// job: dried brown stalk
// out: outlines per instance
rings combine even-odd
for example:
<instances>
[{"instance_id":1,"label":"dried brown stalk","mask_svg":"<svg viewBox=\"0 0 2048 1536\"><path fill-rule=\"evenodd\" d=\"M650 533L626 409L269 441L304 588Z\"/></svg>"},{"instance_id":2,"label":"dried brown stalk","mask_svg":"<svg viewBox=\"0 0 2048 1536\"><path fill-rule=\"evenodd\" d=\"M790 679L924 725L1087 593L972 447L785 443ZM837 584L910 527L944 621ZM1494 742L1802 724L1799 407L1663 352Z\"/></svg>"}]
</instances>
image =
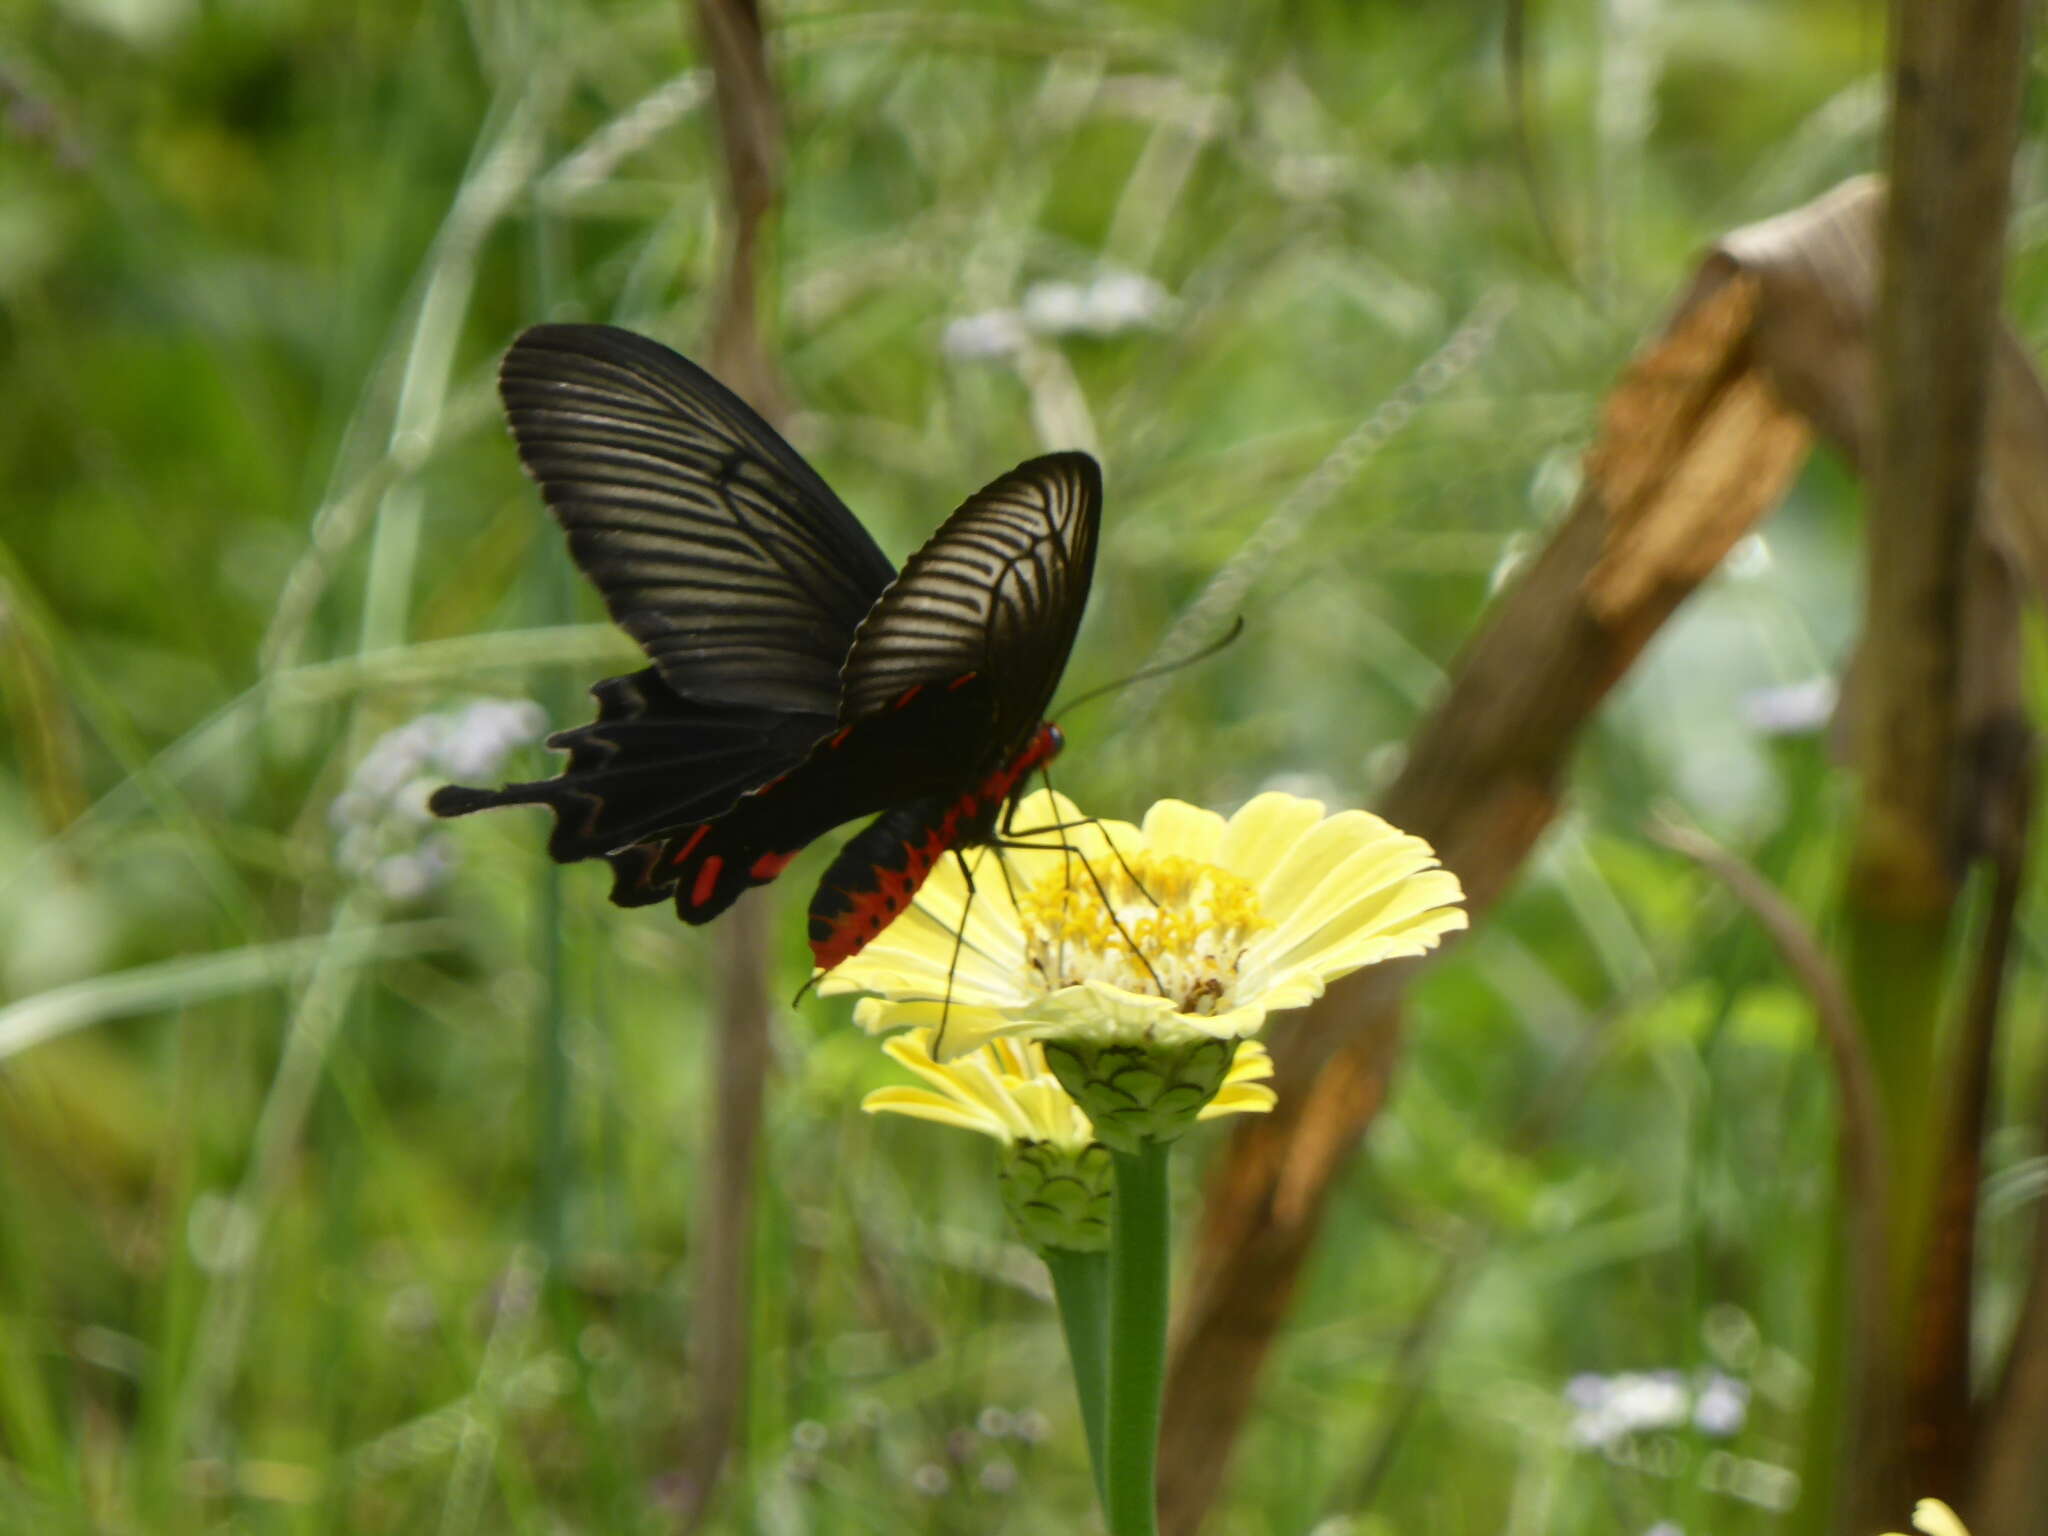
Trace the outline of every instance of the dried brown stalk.
<instances>
[{"instance_id":1,"label":"dried brown stalk","mask_svg":"<svg viewBox=\"0 0 2048 1536\"><path fill-rule=\"evenodd\" d=\"M1881 184L1864 178L1780 217L1730 233L1705 259L1665 328L1649 342L1610 397L1575 507L1494 608L1452 671L1445 697L1423 722L1382 808L1391 820L1430 839L1482 913L1507 888L1556 812L1568 758L1583 727L1671 612L1784 493L1818 431L1860 467L1872 461ZM1402 998L1416 971L1412 963L1354 976L1275 1038L1280 1111L1240 1127L1211 1180L1187 1306L1178 1324L1163 1456L1166 1530L1192 1533L1220 1485L1266 1353L1314 1240L1328 1186L1381 1104L1398 1048ZM2013 337L1998 340L1991 503L1981 547L2041 592L2048 578L2048 396ZM2012 716L2002 628L1989 604L1957 693L1962 736L1985 742ZM2048 1392L2048 1366L2013 1389Z\"/></svg>"},{"instance_id":2,"label":"dried brown stalk","mask_svg":"<svg viewBox=\"0 0 2048 1536\"><path fill-rule=\"evenodd\" d=\"M697 1529L708 1517L742 1422L750 1365L750 1265L760 1133L770 1061L769 928L759 895L749 895L726 920L719 974L719 1006L713 1034L713 1135L702 1189L701 1237L693 1294L690 1348L696 1411L682 1452L680 1528ZM759 329L759 268L768 225L780 200L783 164L780 108L767 60L762 14L753 0L695 0L695 24L713 76L729 200L729 244L710 355L712 370L772 422L780 415L784 393Z\"/></svg>"},{"instance_id":3,"label":"dried brown stalk","mask_svg":"<svg viewBox=\"0 0 2048 1536\"><path fill-rule=\"evenodd\" d=\"M1987 703L2018 732L2018 613L1983 536L2007 221L2025 55L2024 0L1903 0L1894 8L1891 108L1881 294L1876 323L1875 444L1853 738L1860 802L1846 896L1851 964L1879 1074L1898 1184L1890 1261L1908 1304L1893 1332L1863 1341L1873 1358L1897 1349L1900 1388L1895 1413L1875 1416L1841 1471L1836 1530L1869 1530L1916 1495L1941 1494L1976 1514L1965 1492L1973 1458L1969 1338L1981 1145L2011 906L2000 901L1960 1032L1943 1031L1942 963L1960 879L1986 828L1976 808L2012 780L1966 713ZM1885 956L1919 956L1917 978Z\"/></svg>"},{"instance_id":4,"label":"dried brown stalk","mask_svg":"<svg viewBox=\"0 0 2048 1536\"><path fill-rule=\"evenodd\" d=\"M1463 883L1476 914L1505 891L1556 812L1564 770L1580 730L1665 619L1747 528L1776 502L1806 454L1810 430L1757 376L1745 344L1768 285L1734 263L1697 285L1665 330L1644 351L1611 396L1580 495L1565 521L1506 593L1453 670L1447 695L1421 727L1383 809L1394 822L1429 839ZM1163 1451L1163 1529L1184 1535L1195 1530L1220 1484L1264 1359L1316 1236L1328 1186L1381 1104L1397 1050L1401 998L1416 969L1406 963L1373 969L1341 983L1273 1040L1280 1076L1279 1110L1239 1129L1211 1181L1187 1303L1177 1328Z\"/></svg>"}]
</instances>

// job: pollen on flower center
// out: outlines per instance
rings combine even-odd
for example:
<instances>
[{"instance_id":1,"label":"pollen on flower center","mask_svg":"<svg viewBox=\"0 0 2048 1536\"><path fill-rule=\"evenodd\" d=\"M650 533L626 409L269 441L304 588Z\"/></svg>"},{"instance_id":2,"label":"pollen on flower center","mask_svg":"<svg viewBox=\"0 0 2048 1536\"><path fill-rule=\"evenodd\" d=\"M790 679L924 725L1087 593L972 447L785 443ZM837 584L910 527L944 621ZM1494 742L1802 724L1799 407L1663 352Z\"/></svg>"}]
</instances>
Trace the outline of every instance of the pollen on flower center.
<instances>
[{"instance_id":1,"label":"pollen on flower center","mask_svg":"<svg viewBox=\"0 0 2048 1536\"><path fill-rule=\"evenodd\" d=\"M1193 859L1144 851L1086 859L1077 850L1017 896L1029 965L1050 991L1094 979L1134 993L1169 997L1181 1013L1210 1015L1228 999L1249 937L1270 926L1251 883L1227 870Z\"/></svg>"}]
</instances>

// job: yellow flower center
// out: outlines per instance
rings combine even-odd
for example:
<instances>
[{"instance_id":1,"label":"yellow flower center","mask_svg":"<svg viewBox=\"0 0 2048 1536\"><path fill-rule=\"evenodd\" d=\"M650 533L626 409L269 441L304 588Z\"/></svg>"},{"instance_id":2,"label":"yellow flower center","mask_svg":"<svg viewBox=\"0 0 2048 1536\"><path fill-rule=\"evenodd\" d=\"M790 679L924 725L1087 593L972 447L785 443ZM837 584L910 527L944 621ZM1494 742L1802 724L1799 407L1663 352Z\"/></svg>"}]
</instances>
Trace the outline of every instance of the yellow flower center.
<instances>
[{"instance_id":1,"label":"yellow flower center","mask_svg":"<svg viewBox=\"0 0 2048 1536\"><path fill-rule=\"evenodd\" d=\"M1208 1015L1225 1005L1249 937L1270 926L1251 883L1224 869L1184 857L1139 852L1089 860L1076 853L1018 895L1029 965L1050 991L1094 979L1134 993L1171 998L1179 1012Z\"/></svg>"}]
</instances>

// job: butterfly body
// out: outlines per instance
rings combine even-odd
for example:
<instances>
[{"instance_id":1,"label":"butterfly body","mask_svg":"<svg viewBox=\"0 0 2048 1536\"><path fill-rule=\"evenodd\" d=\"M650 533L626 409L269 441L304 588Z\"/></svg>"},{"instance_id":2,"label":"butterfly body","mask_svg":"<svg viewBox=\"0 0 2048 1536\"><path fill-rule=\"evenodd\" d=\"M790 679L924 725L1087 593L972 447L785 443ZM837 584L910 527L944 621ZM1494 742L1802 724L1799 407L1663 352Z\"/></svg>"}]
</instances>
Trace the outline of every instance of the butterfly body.
<instances>
[{"instance_id":1,"label":"butterfly body","mask_svg":"<svg viewBox=\"0 0 2048 1536\"><path fill-rule=\"evenodd\" d=\"M1045 722L1020 753L972 787L952 797L929 796L889 809L848 842L822 877L810 907L808 933L816 965L827 970L860 951L906 908L940 858L948 851L985 845L996 839L998 814L1028 775L1055 757L1064 744L1057 727Z\"/></svg>"},{"instance_id":2,"label":"butterfly body","mask_svg":"<svg viewBox=\"0 0 2048 1536\"><path fill-rule=\"evenodd\" d=\"M810 907L813 951L821 967L853 955L903 907L945 851L991 841L1002 806L1061 743L1043 715L1073 642L1092 571L1100 502L1100 472L1086 454L1053 454L1025 462L968 499L897 574L849 511L778 435L710 376L656 342L605 326L542 326L525 333L506 356L500 387L522 459L568 534L571 553L653 665L597 684L598 720L550 738L570 759L558 778L484 790L447 786L430 803L443 816L523 802L549 805L556 817L548 851L560 862L602 856L614 868L613 902L632 907L671 898L685 922L706 923L836 825L878 815L833 862Z\"/></svg>"}]
</instances>

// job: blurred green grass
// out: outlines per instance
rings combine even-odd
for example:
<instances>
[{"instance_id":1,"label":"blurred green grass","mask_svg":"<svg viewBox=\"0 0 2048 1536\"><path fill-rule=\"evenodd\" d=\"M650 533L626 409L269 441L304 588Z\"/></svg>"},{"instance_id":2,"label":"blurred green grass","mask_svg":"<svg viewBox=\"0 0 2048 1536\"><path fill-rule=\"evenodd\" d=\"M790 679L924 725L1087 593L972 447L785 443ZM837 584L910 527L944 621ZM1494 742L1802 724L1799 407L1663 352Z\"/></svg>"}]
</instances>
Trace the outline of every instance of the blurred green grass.
<instances>
[{"instance_id":1,"label":"blurred green grass","mask_svg":"<svg viewBox=\"0 0 2048 1536\"><path fill-rule=\"evenodd\" d=\"M578 593L496 420L490 372L509 335L543 314L621 320L689 349L704 337L719 246L718 162L691 39L674 4L197 7L180 0L43 0L0 40L0 461L8 496L0 577L0 1530L201 1531L662 1530L692 1384L681 1355L705 1113L705 935L605 905L599 871L561 875L558 977L535 936L553 909L536 826L511 815L458 829L446 881L406 898L344 862L329 808L384 733L477 696L536 697L574 724L582 685L632 654ZM1111 477L1105 550L1070 687L1129 671L1327 457L1483 304L1504 316L1467 371L1418 405L1252 574L1243 640L1137 716L1110 701L1075 718L1062 787L1114 814L1168 793L1224 806L1275 780L1365 802L1501 573L1567 501L1602 392L1706 241L1873 163L1882 12L1865 4L1561 5L1529 12L1528 99L1550 233L1536 215L1503 80L1499 8L1324 4L786 8L776 34L791 161L768 289L800 445L899 556L972 486L1039 447L1033 413L1084 408ZM1663 799L1733 839L1825 922L1843 795L1817 736L1762 737L1744 721L1747 692L1829 672L1854 625L1855 490L1822 462L1755 546L1666 635L1585 748L1571 814L1511 904L1426 983L1396 1098L1346 1185L1215 1530L1495 1532L1771 1531L1795 1445L1827 1186L1827 1083L1801 1002L1740 917L1638 829ZM756 1266L756 1379L720 1529L1047 1533L1083 1527L1091 1495L1037 1275L1001 1232L981 1147L855 1112L887 1067L837 1007L810 1001L780 1024ZM1564 1386L1579 1372L1720 1368L1752 1388L1744 1425L1575 1446ZM1157 324L1039 340L1032 367L949 355L949 324L1123 270L1153 278L1175 301ZM2037 150L2027 152L2012 287L2028 335L2048 317ZM778 985L803 975L793 911L818 852L782 882ZM562 1067L537 1080L532 1017L559 983ZM1518 1150L1514 1128L1544 1094L1561 1094L1555 1134ZM534 1212L545 1181L563 1190L559 1267ZM2037 930L2016 985L2020 1017L2040 1000Z\"/></svg>"}]
</instances>

